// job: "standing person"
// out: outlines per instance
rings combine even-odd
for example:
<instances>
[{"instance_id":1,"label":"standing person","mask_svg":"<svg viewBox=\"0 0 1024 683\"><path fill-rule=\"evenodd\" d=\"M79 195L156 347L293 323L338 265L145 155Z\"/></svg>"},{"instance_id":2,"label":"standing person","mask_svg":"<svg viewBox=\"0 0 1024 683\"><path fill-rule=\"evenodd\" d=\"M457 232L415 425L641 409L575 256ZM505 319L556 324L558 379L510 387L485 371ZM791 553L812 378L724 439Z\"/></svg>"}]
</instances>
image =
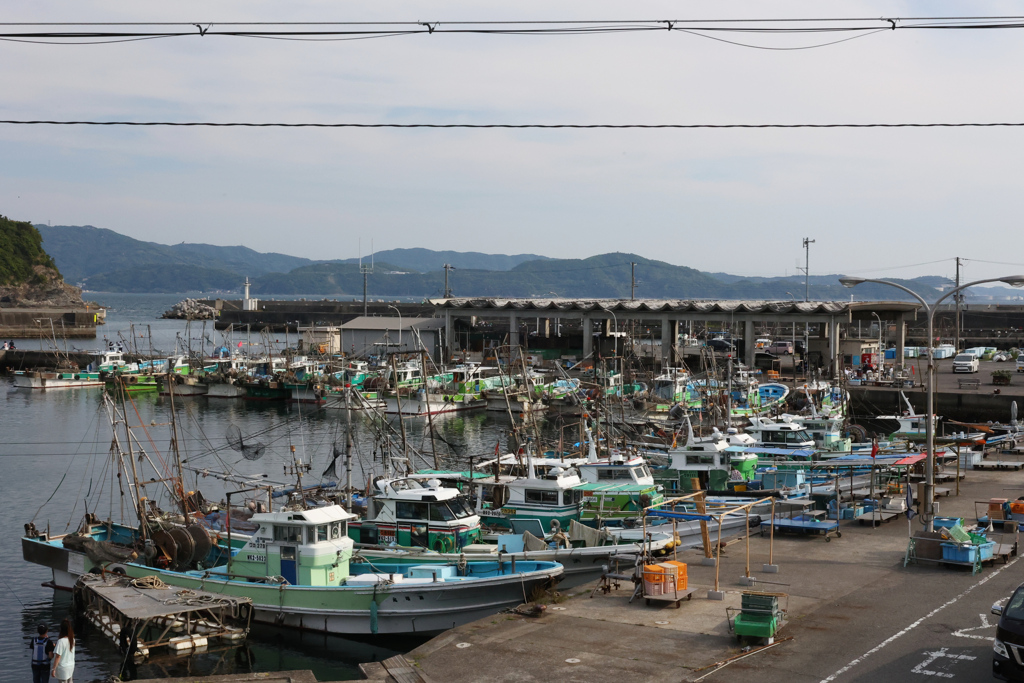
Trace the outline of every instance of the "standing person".
<instances>
[{"instance_id":1,"label":"standing person","mask_svg":"<svg viewBox=\"0 0 1024 683\"><path fill-rule=\"evenodd\" d=\"M49 679L50 665L50 659L52 659L54 650L54 643L48 636L48 630L46 625L40 624L38 627L38 636L32 639L30 646L32 653L32 661L33 683L48 683Z\"/></svg>"},{"instance_id":2,"label":"standing person","mask_svg":"<svg viewBox=\"0 0 1024 683\"><path fill-rule=\"evenodd\" d=\"M61 683L72 683L72 679L75 663L74 651L75 647L75 638L70 619L66 618L60 623L59 638L54 651L53 664L51 675Z\"/></svg>"}]
</instances>

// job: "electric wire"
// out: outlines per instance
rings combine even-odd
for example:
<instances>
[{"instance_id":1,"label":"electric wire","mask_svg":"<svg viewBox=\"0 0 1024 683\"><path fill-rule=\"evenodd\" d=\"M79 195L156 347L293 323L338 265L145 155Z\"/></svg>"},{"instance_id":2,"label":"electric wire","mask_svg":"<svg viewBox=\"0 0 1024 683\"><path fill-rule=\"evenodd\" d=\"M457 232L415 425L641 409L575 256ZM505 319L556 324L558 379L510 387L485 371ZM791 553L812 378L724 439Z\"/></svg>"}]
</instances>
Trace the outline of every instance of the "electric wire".
<instances>
[{"instance_id":1,"label":"electric wire","mask_svg":"<svg viewBox=\"0 0 1024 683\"><path fill-rule=\"evenodd\" d=\"M110 127L115 126L160 127L323 128L390 129L570 129L582 130L609 129L615 130L646 129L654 130L667 129L689 130L700 129L863 129L944 128L1013 128L1024 127L1024 122L1016 121L990 122L911 122L841 123L742 123L720 124L554 124L526 123L520 124L498 123L481 124L461 123L315 123L309 122L297 123L275 122L146 121L48 120L12 120L0 120L0 124L13 125L82 126Z\"/></svg>"}]
</instances>

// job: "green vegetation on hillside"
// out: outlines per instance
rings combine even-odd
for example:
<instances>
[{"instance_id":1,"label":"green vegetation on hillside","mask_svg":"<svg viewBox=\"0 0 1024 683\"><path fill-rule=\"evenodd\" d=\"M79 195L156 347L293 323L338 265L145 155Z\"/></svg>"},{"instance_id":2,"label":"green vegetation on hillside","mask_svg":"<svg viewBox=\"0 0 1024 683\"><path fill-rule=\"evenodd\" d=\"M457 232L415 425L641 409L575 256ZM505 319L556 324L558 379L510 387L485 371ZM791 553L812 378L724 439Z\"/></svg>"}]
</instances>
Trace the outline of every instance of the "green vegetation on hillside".
<instances>
[{"instance_id":1,"label":"green vegetation on hillside","mask_svg":"<svg viewBox=\"0 0 1024 683\"><path fill-rule=\"evenodd\" d=\"M91 276L88 281L89 288L94 291L107 292L159 292L178 293L192 291L198 292L229 291L238 290L240 283L238 274L229 271L206 268L198 266L170 263L172 264L147 264Z\"/></svg>"},{"instance_id":2,"label":"green vegetation on hillside","mask_svg":"<svg viewBox=\"0 0 1024 683\"><path fill-rule=\"evenodd\" d=\"M105 275L104 282L109 281L112 274L150 264L182 265L198 267L197 274L209 270L236 273L231 288L239 288L244 278L272 272L287 271L313 262L309 259L279 254L257 252L244 246L228 247L200 244L186 244L166 245L138 240L110 230L88 226L58 226L36 225L47 249L70 282L84 282L89 290L104 291L105 286L91 280L94 276ZM159 283L151 278L144 281L156 283L157 289L132 291L193 291L194 287L179 280L170 269L171 276Z\"/></svg>"},{"instance_id":3,"label":"green vegetation on hillside","mask_svg":"<svg viewBox=\"0 0 1024 683\"><path fill-rule=\"evenodd\" d=\"M41 284L47 280L34 272L35 266L43 266L57 270L53 260L42 248L42 236L31 223L12 220L0 215L0 285L16 285L31 281Z\"/></svg>"}]
</instances>

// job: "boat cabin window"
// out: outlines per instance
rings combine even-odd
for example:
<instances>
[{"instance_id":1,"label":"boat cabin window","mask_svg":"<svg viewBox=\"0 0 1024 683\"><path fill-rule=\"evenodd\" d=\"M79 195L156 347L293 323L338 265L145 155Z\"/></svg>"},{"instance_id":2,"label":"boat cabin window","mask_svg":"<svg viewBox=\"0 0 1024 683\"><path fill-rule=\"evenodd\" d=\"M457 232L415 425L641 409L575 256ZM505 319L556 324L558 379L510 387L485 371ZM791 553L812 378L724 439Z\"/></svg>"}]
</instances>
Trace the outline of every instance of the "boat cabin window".
<instances>
[{"instance_id":1,"label":"boat cabin window","mask_svg":"<svg viewBox=\"0 0 1024 683\"><path fill-rule=\"evenodd\" d=\"M631 475L629 469L624 467L611 467L607 468L598 468L598 480L631 480Z\"/></svg>"},{"instance_id":2,"label":"boat cabin window","mask_svg":"<svg viewBox=\"0 0 1024 683\"><path fill-rule=\"evenodd\" d=\"M563 493L563 505L572 505L577 504L582 501L583 495L583 491L565 490Z\"/></svg>"},{"instance_id":3,"label":"boat cabin window","mask_svg":"<svg viewBox=\"0 0 1024 683\"><path fill-rule=\"evenodd\" d=\"M445 522L455 520L455 515L445 502L436 502L429 504L429 520L432 521Z\"/></svg>"},{"instance_id":4,"label":"boat cabin window","mask_svg":"<svg viewBox=\"0 0 1024 683\"><path fill-rule=\"evenodd\" d=\"M475 513L471 504L466 496L459 496L446 502L457 518L463 518L473 516Z\"/></svg>"},{"instance_id":5,"label":"boat cabin window","mask_svg":"<svg viewBox=\"0 0 1024 683\"><path fill-rule=\"evenodd\" d=\"M347 536L347 522L334 522L330 524L330 536L332 540L338 540Z\"/></svg>"},{"instance_id":6,"label":"boat cabin window","mask_svg":"<svg viewBox=\"0 0 1024 683\"><path fill-rule=\"evenodd\" d=\"M302 543L303 527L292 525L274 525L274 541L294 543Z\"/></svg>"},{"instance_id":7,"label":"boat cabin window","mask_svg":"<svg viewBox=\"0 0 1024 683\"><path fill-rule=\"evenodd\" d=\"M423 520L428 519L428 504L422 502L396 501L396 517L402 519L408 519Z\"/></svg>"},{"instance_id":8,"label":"boat cabin window","mask_svg":"<svg viewBox=\"0 0 1024 683\"><path fill-rule=\"evenodd\" d=\"M638 479L651 476L650 470L648 469L647 465L642 465L632 469L634 477Z\"/></svg>"},{"instance_id":9,"label":"boat cabin window","mask_svg":"<svg viewBox=\"0 0 1024 683\"><path fill-rule=\"evenodd\" d=\"M525 492L525 502L530 503L537 503L547 505L559 505L558 491L536 490L527 489Z\"/></svg>"},{"instance_id":10,"label":"boat cabin window","mask_svg":"<svg viewBox=\"0 0 1024 683\"><path fill-rule=\"evenodd\" d=\"M768 443L791 444L804 442L812 440L808 433L804 430L793 431L787 430L785 431L769 431L763 432L763 442Z\"/></svg>"},{"instance_id":11,"label":"boat cabin window","mask_svg":"<svg viewBox=\"0 0 1024 683\"><path fill-rule=\"evenodd\" d=\"M307 533L308 543L313 544L313 543L324 542L328 540L329 529L328 525L323 524L312 527L307 527Z\"/></svg>"}]
</instances>

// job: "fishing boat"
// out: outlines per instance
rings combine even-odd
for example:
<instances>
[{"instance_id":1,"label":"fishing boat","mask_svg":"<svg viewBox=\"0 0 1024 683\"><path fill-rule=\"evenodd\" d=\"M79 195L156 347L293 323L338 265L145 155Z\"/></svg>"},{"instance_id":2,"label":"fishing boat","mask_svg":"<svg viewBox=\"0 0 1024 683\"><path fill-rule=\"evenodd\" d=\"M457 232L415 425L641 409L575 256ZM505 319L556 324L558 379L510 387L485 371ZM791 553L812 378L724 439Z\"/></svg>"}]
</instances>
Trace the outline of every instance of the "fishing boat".
<instances>
[{"instance_id":1,"label":"fishing boat","mask_svg":"<svg viewBox=\"0 0 1024 683\"><path fill-rule=\"evenodd\" d=\"M12 372L14 388L37 389L64 389L103 386L105 382L103 374L119 367L127 365L123 358L123 353L111 349L104 352L91 354L94 360L83 370L73 363L65 363L66 367L53 370L47 369L20 370Z\"/></svg>"},{"instance_id":2,"label":"fishing boat","mask_svg":"<svg viewBox=\"0 0 1024 683\"><path fill-rule=\"evenodd\" d=\"M367 519L349 522L349 535L356 543L357 555L373 563L429 564L504 560L558 562L566 569L559 584L564 588L576 586L599 577L608 563L616 559L631 560L644 550L657 553L672 547L671 539L661 534L645 543L642 533L618 534L585 526L574 520L570 521L567 534L560 529L549 534L538 523L517 533L491 535L489 543L482 543L480 517L476 515L470 498L454 487L444 487L434 472L393 479L381 479L376 484L378 491L368 502Z\"/></svg>"},{"instance_id":3,"label":"fishing boat","mask_svg":"<svg viewBox=\"0 0 1024 683\"><path fill-rule=\"evenodd\" d=\"M377 492L368 501L366 518L350 522L348 528L350 537L358 544L373 546L394 544L408 548L431 549L439 553L457 551L478 541L480 536L480 521L468 499L456 488L444 487L439 479L427 475L379 479L376 483Z\"/></svg>"},{"instance_id":4,"label":"fishing boat","mask_svg":"<svg viewBox=\"0 0 1024 683\"><path fill-rule=\"evenodd\" d=\"M52 536L29 527L22 541L23 555L28 561L50 567L64 582L98 566L134 578L156 576L169 585L249 598L253 601L255 621L281 626L338 634L427 634L440 632L521 603L533 590L550 584L564 571L559 563L499 561L436 565L416 565L352 561L353 542L345 528L354 517L338 505L310 509L255 513L250 520L260 526L241 548L230 550L211 543L204 528L191 527L177 536L192 540L170 546L154 537L139 537L134 529L116 529L122 538L112 538L113 527L103 523L88 524L76 534L83 544L95 548L92 555L75 549L65 535ZM92 558L101 551L116 559L97 562Z\"/></svg>"}]
</instances>

